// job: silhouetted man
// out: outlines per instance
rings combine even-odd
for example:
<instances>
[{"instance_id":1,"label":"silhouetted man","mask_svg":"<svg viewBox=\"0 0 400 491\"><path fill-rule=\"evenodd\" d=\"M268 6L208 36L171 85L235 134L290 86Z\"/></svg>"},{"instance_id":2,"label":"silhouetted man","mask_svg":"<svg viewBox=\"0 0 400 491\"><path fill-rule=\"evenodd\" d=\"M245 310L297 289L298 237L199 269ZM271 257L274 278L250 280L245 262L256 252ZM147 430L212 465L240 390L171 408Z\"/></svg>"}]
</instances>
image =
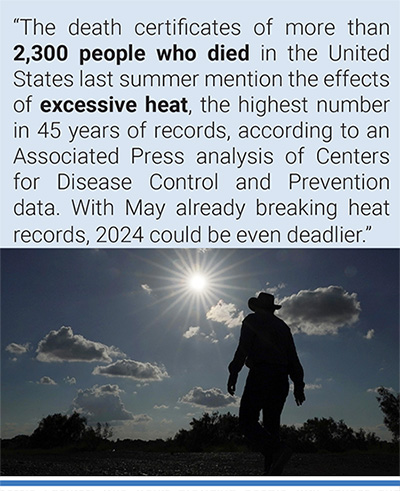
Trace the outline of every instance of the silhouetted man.
<instances>
[{"instance_id":1,"label":"silhouetted man","mask_svg":"<svg viewBox=\"0 0 400 491\"><path fill-rule=\"evenodd\" d=\"M280 418L289 390L289 375L294 384L294 395L297 405L301 405L305 401L304 388L304 372L298 357L292 335L289 328L284 321L274 315L274 311L282 307L275 304L273 295L266 293L260 293L258 297L249 298L248 306L254 312L245 318L242 325L239 344L229 368L228 391L232 396L235 392L238 375L244 364L250 369L241 401L239 413L239 423L242 432L256 450L260 451L265 456L265 473L271 475L280 475L285 464L290 458L291 450L281 442L279 436ZM258 422L261 410L263 414L263 426Z\"/></svg>"}]
</instances>

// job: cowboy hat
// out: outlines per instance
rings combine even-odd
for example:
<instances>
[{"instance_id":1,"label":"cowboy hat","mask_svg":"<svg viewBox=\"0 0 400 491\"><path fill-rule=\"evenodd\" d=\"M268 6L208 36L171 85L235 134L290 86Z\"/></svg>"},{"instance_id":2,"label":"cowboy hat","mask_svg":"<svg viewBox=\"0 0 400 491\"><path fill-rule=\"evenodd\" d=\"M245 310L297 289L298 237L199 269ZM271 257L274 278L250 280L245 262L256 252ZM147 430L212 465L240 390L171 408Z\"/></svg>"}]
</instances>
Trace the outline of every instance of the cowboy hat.
<instances>
[{"instance_id":1,"label":"cowboy hat","mask_svg":"<svg viewBox=\"0 0 400 491\"><path fill-rule=\"evenodd\" d=\"M276 305L274 302L274 297L272 294L261 292L257 297L253 297L249 299L248 304L249 308L254 311L257 309L272 310L276 310L281 308L281 305Z\"/></svg>"}]
</instances>

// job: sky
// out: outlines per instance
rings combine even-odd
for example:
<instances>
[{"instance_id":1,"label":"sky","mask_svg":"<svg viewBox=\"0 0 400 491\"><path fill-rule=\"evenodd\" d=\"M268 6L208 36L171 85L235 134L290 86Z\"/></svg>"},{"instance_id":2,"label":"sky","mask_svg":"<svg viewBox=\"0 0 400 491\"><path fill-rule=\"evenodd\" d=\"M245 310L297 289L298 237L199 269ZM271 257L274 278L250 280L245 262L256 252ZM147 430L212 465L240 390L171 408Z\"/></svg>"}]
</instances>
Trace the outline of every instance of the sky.
<instances>
[{"instance_id":1,"label":"sky","mask_svg":"<svg viewBox=\"0 0 400 491\"><path fill-rule=\"evenodd\" d=\"M305 370L306 402L298 408L290 392L282 416L282 424L300 426L308 419L333 417L356 429L362 428L390 441L376 397L376 389L381 386L399 391L399 250L293 249L202 249L74 250L6 249L1 251L1 418L2 438L32 433L42 418L50 414L79 412L87 417L89 423L108 422L114 429L114 438L151 439L173 437L181 428L190 429L190 421L208 411L237 414L248 368L241 371L235 397L227 393L228 366L236 348L243 318L249 313L247 300L262 291L271 292L282 307L277 313L291 328L299 356Z\"/></svg>"}]
</instances>

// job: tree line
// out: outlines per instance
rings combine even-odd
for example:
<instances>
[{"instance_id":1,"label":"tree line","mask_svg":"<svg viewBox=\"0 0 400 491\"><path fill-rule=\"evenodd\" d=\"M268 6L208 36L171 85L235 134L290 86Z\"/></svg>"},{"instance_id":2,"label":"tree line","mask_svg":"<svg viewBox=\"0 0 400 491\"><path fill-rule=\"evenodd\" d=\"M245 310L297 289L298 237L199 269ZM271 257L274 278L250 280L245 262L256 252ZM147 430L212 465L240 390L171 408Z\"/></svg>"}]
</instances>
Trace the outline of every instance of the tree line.
<instances>
[{"instance_id":1,"label":"tree line","mask_svg":"<svg viewBox=\"0 0 400 491\"><path fill-rule=\"evenodd\" d=\"M57 447L87 450L104 449L142 451L188 451L192 452L205 451L245 451L249 448L240 431L238 417L230 413L222 414L215 411L211 413L205 412L199 419L193 418L190 424L191 429L180 429L173 438L145 442L141 440L123 440L111 441L113 434L112 428L107 424L98 423L93 427L89 425L85 417L75 412L71 415L57 413L43 418L31 436L21 436L2 442L2 447L51 449ZM336 421L332 418L321 418L315 417L307 421L300 427L283 425L281 429L282 438L297 452L341 452L349 450L373 450L390 448L390 444L383 442L373 433L360 429L356 431L345 424L342 420ZM377 399L384 416L384 424L392 435L392 447L398 450L399 436L399 395L395 396L387 389L380 387L378 391Z\"/></svg>"}]
</instances>

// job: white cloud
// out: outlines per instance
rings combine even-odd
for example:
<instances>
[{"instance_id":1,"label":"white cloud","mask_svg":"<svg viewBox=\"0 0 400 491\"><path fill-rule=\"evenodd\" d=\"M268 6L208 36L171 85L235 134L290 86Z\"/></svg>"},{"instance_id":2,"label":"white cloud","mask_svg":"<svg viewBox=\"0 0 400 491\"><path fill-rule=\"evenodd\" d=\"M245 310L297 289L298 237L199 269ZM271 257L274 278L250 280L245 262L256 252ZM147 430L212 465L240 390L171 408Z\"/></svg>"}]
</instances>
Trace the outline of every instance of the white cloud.
<instances>
[{"instance_id":1,"label":"white cloud","mask_svg":"<svg viewBox=\"0 0 400 491\"><path fill-rule=\"evenodd\" d=\"M382 388L380 387L374 387L376 388L371 388L367 389L367 392L370 393L374 393L378 394L378 389ZM397 393L396 392L392 387L386 387L384 388L393 393Z\"/></svg>"},{"instance_id":2,"label":"white cloud","mask_svg":"<svg viewBox=\"0 0 400 491\"><path fill-rule=\"evenodd\" d=\"M102 375L110 377L122 377L142 381L160 381L169 376L166 370L162 365L152 364L148 362L141 362L128 359L120 360L106 366L98 366L91 372L95 375Z\"/></svg>"},{"instance_id":3,"label":"white cloud","mask_svg":"<svg viewBox=\"0 0 400 491\"><path fill-rule=\"evenodd\" d=\"M69 385L73 385L76 384L76 380L75 377L71 377L67 376L68 377L64 378L64 382Z\"/></svg>"},{"instance_id":4,"label":"white cloud","mask_svg":"<svg viewBox=\"0 0 400 491\"><path fill-rule=\"evenodd\" d=\"M200 331L200 327L196 326L197 327L191 327L187 328L189 329L182 335L187 339L189 339L195 337L195 336L200 338L206 341L213 343L213 344L218 343L217 335L215 331L213 329L209 334L205 334L205 333Z\"/></svg>"},{"instance_id":5,"label":"white cloud","mask_svg":"<svg viewBox=\"0 0 400 491\"><path fill-rule=\"evenodd\" d=\"M169 407L170 406L162 405L154 405L154 407L152 408L157 409L168 409Z\"/></svg>"},{"instance_id":6,"label":"white cloud","mask_svg":"<svg viewBox=\"0 0 400 491\"><path fill-rule=\"evenodd\" d=\"M11 343L4 349L7 351L15 355L21 355L29 351L31 346L30 343L21 344L15 343Z\"/></svg>"},{"instance_id":7,"label":"white cloud","mask_svg":"<svg viewBox=\"0 0 400 491\"><path fill-rule=\"evenodd\" d=\"M228 328L232 328L240 326L244 318L244 314L242 310L239 313L237 307L232 303L227 304L223 300L219 300L219 302L215 305L210 308L206 315L209 320L216 322L225 324Z\"/></svg>"},{"instance_id":8,"label":"white cloud","mask_svg":"<svg viewBox=\"0 0 400 491\"><path fill-rule=\"evenodd\" d=\"M150 287L150 286L146 284L142 284L141 287L147 294L151 295L152 291L153 291Z\"/></svg>"},{"instance_id":9,"label":"white cloud","mask_svg":"<svg viewBox=\"0 0 400 491\"><path fill-rule=\"evenodd\" d=\"M364 337L365 339L369 340L373 338L375 333L375 330L374 329L370 329Z\"/></svg>"},{"instance_id":10,"label":"white cloud","mask_svg":"<svg viewBox=\"0 0 400 491\"><path fill-rule=\"evenodd\" d=\"M279 303L282 305L282 310L278 312L280 317L287 322L294 332L303 332L309 335L316 335L337 334L339 329L345 326L350 326L357 322L361 311L360 304L355 293L349 293L339 286L331 286L327 287L321 287L314 290L302 290L291 296L281 299Z\"/></svg>"},{"instance_id":11,"label":"white cloud","mask_svg":"<svg viewBox=\"0 0 400 491\"><path fill-rule=\"evenodd\" d=\"M47 376L43 376L37 384L46 385L57 385L57 384L54 380Z\"/></svg>"},{"instance_id":12,"label":"white cloud","mask_svg":"<svg viewBox=\"0 0 400 491\"><path fill-rule=\"evenodd\" d=\"M200 327L198 326L195 327L191 326L193 327L189 327L187 331L183 334L183 338L184 337L188 339L195 336L199 333Z\"/></svg>"},{"instance_id":13,"label":"white cloud","mask_svg":"<svg viewBox=\"0 0 400 491\"><path fill-rule=\"evenodd\" d=\"M233 333L231 333L227 334L224 338L224 340L228 340L233 339L234 341L235 337Z\"/></svg>"},{"instance_id":14,"label":"white cloud","mask_svg":"<svg viewBox=\"0 0 400 491\"><path fill-rule=\"evenodd\" d=\"M270 283L268 282L265 289L258 292L256 292L256 298L260 293L264 292L269 293L273 295L276 295L279 290L285 288L287 284L281 283L276 286L270 286Z\"/></svg>"},{"instance_id":15,"label":"white cloud","mask_svg":"<svg viewBox=\"0 0 400 491\"><path fill-rule=\"evenodd\" d=\"M149 416L145 414L141 414L137 415L134 415L132 419L132 423L135 424L146 424L152 421L152 418Z\"/></svg>"},{"instance_id":16,"label":"white cloud","mask_svg":"<svg viewBox=\"0 0 400 491\"><path fill-rule=\"evenodd\" d=\"M44 362L93 362L97 361L106 362L111 362L113 357L120 357L125 355L119 349L112 346L110 347L101 343L88 340L81 335L74 334L71 327L62 326L58 331L52 330L39 342L37 350L37 360Z\"/></svg>"},{"instance_id":17,"label":"white cloud","mask_svg":"<svg viewBox=\"0 0 400 491\"><path fill-rule=\"evenodd\" d=\"M209 335L205 335L204 338L205 339L213 344L215 344L219 342L218 339L215 338L215 333L213 333Z\"/></svg>"},{"instance_id":18,"label":"white cloud","mask_svg":"<svg viewBox=\"0 0 400 491\"><path fill-rule=\"evenodd\" d=\"M322 388L322 385L320 384L305 384L305 389L308 390L317 390Z\"/></svg>"},{"instance_id":19,"label":"white cloud","mask_svg":"<svg viewBox=\"0 0 400 491\"><path fill-rule=\"evenodd\" d=\"M225 407L231 405L238 405L238 399L236 396L232 396L228 394L224 394L220 388L203 389L202 387L194 387L185 395L179 399L178 403L183 403L190 404L194 406L199 406L209 408Z\"/></svg>"},{"instance_id":20,"label":"white cloud","mask_svg":"<svg viewBox=\"0 0 400 491\"><path fill-rule=\"evenodd\" d=\"M165 424L168 425L173 423L173 421L171 420L165 419L165 418L161 420L161 424Z\"/></svg>"},{"instance_id":21,"label":"white cloud","mask_svg":"<svg viewBox=\"0 0 400 491\"><path fill-rule=\"evenodd\" d=\"M135 416L130 412L126 410L119 395L123 392L118 385L107 385L100 386L96 385L91 388L83 390L78 390L77 395L73 401L72 406L73 410L78 412L87 418L91 422L105 422L125 420L134 420Z\"/></svg>"}]
</instances>

